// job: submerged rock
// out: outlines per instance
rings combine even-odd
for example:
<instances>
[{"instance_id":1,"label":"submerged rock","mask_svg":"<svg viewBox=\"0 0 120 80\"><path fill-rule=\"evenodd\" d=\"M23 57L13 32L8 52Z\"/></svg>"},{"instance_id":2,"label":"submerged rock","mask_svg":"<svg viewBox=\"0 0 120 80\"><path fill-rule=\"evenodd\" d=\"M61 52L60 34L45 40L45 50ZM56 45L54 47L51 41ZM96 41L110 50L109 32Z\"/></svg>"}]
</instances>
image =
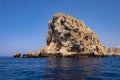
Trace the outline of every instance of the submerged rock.
<instances>
[{"instance_id":1,"label":"submerged rock","mask_svg":"<svg viewBox=\"0 0 120 80\"><path fill-rule=\"evenodd\" d=\"M13 57L16 58L20 58L21 57L21 53L20 52L16 52L18 53L15 53Z\"/></svg>"},{"instance_id":2,"label":"submerged rock","mask_svg":"<svg viewBox=\"0 0 120 80\"><path fill-rule=\"evenodd\" d=\"M51 20L49 22L49 29L47 35L47 40L46 38L47 44L47 45L41 49L36 52L35 55L37 55L37 57L45 56L47 57L52 55L54 56L58 55L63 57L76 55L76 56L80 55L78 56L85 55L104 56L108 55L106 47L102 45L102 44L97 34L91 30L88 26L84 24L84 22L73 17L65 14L59 13L57 14L55 14Z\"/></svg>"}]
</instances>

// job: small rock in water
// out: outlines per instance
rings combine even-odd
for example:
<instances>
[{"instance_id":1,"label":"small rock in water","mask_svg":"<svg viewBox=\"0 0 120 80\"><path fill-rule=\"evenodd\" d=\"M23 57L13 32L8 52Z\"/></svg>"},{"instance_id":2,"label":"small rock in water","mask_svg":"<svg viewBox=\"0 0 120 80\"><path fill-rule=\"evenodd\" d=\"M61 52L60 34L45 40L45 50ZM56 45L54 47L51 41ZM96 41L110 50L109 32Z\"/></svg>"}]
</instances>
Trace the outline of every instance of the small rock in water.
<instances>
[{"instance_id":1,"label":"small rock in water","mask_svg":"<svg viewBox=\"0 0 120 80\"><path fill-rule=\"evenodd\" d=\"M33 57L33 53L34 54L31 50L27 53L29 54L24 54L23 53L22 58L29 58Z\"/></svg>"},{"instance_id":2,"label":"small rock in water","mask_svg":"<svg viewBox=\"0 0 120 80\"><path fill-rule=\"evenodd\" d=\"M14 54L14 58L20 58L21 57L21 53L19 52L18 52Z\"/></svg>"}]
</instances>

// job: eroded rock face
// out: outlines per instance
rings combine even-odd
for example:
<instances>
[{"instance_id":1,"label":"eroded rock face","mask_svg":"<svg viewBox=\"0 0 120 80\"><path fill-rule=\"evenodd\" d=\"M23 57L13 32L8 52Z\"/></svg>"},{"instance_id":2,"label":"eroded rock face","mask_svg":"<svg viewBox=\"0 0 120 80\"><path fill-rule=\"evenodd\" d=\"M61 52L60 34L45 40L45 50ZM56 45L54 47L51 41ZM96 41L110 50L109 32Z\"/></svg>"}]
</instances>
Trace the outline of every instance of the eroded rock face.
<instances>
[{"instance_id":1,"label":"eroded rock face","mask_svg":"<svg viewBox=\"0 0 120 80\"><path fill-rule=\"evenodd\" d=\"M47 35L47 45L40 50L35 53L35 55L41 56L42 54L42 56L46 55L48 56L52 54L55 55L60 54L58 55L64 56L68 56L77 54L80 55L85 55L90 54L103 56L104 55L108 55L107 52L106 48L103 46L99 39L98 35L94 32L87 26L83 23L83 21L77 19L71 16L65 14L59 13L55 15L54 15L52 20L49 21L49 29Z\"/></svg>"}]
</instances>

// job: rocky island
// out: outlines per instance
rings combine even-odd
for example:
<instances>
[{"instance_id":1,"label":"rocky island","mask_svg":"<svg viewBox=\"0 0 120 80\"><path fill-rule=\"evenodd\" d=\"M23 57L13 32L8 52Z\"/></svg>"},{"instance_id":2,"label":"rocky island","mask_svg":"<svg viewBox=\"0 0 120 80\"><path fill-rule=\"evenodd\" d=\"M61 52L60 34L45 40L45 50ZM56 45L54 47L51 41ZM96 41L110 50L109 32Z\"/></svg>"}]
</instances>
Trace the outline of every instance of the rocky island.
<instances>
[{"instance_id":1,"label":"rocky island","mask_svg":"<svg viewBox=\"0 0 120 80\"><path fill-rule=\"evenodd\" d=\"M49 27L46 39L47 45L43 47L43 48L39 50L34 53L30 52L27 54L23 54L22 58L39 57L87 57L99 57L112 55L114 53L115 49L109 48L109 49L104 46L101 42L98 35L85 24L84 23L84 22L73 17L69 15L61 13L57 13L59 14L55 14L51 20L49 20L48 27Z\"/></svg>"},{"instance_id":2,"label":"rocky island","mask_svg":"<svg viewBox=\"0 0 120 80\"><path fill-rule=\"evenodd\" d=\"M21 57L21 53L17 52L18 53L14 54L14 58L20 58Z\"/></svg>"}]
</instances>

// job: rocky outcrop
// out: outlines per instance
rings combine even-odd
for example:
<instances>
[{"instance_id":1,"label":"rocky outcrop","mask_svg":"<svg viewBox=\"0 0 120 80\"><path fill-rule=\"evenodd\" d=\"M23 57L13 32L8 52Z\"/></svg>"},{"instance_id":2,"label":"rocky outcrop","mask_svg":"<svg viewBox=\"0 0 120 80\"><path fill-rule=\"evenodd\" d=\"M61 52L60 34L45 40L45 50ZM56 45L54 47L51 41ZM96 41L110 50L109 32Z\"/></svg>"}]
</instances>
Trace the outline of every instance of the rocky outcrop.
<instances>
[{"instance_id":1,"label":"rocky outcrop","mask_svg":"<svg viewBox=\"0 0 120 80\"><path fill-rule=\"evenodd\" d=\"M43 48L39 50L34 53L31 51L28 52L28 54L23 54L22 56L23 58L40 57L87 57L94 57L108 56L119 55L120 57L120 48L107 48L104 46L102 44L99 38L99 36L86 25L85 25L83 21L77 19L69 15L63 14L61 13L57 13L59 14L55 14L51 20L49 22L49 27L46 40L47 44L47 45L43 47ZM22 55L19 53L17 53L13 56L15 57L19 57Z\"/></svg>"},{"instance_id":2,"label":"rocky outcrop","mask_svg":"<svg viewBox=\"0 0 120 80\"><path fill-rule=\"evenodd\" d=\"M24 54L23 53L22 58L29 58L34 57L34 54L31 50L27 53L29 54Z\"/></svg>"},{"instance_id":3,"label":"rocky outcrop","mask_svg":"<svg viewBox=\"0 0 120 80\"><path fill-rule=\"evenodd\" d=\"M108 48L108 51L109 55L114 56L120 56L120 48L116 48L115 47L111 48Z\"/></svg>"},{"instance_id":4,"label":"rocky outcrop","mask_svg":"<svg viewBox=\"0 0 120 80\"><path fill-rule=\"evenodd\" d=\"M47 35L47 45L41 49L36 52L35 55L40 56L48 56L46 57L53 56L57 56L57 55L65 57L68 56L77 56L86 55L99 56L103 56L108 55L106 47L103 46L97 34L91 30L88 26L84 24L84 22L73 17L65 14L59 13L57 14L55 14L51 20L49 22L49 29Z\"/></svg>"},{"instance_id":5,"label":"rocky outcrop","mask_svg":"<svg viewBox=\"0 0 120 80\"><path fill-rule=\"evenodd\" d=\"M18 53L15 53L13 57L16 58L20 58L21 57L21 53L20 52L16 52Z\"/></svg>"}]
</instances>

